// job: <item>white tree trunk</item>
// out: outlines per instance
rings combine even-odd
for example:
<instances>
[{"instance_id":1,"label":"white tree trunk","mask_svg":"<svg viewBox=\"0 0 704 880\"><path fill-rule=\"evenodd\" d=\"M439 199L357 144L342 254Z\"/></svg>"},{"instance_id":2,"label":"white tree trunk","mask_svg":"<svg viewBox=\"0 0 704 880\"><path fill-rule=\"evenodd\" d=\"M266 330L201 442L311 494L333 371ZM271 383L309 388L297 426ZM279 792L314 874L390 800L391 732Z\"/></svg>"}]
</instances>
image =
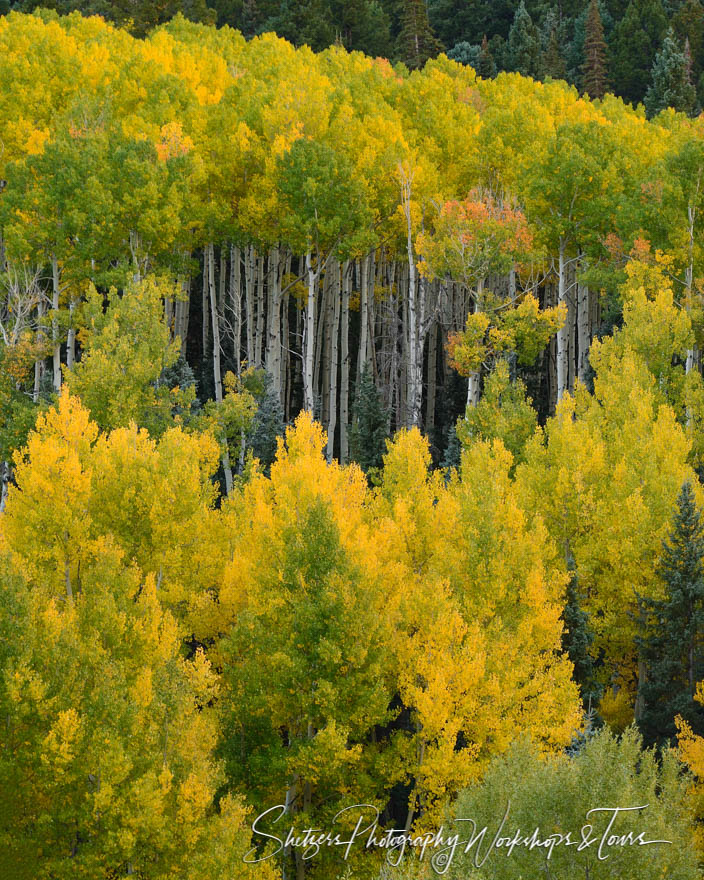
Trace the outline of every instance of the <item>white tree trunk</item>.
<instances>
[{"instance_id":1,"label":"white tree trunk","mask_svg":"<svg viewBox=\"0 0 704 880\"><path fill-rule=\"evenodd\" d=\"M248 366L254 365L254 278L255 256L254 248L251 245L247 247L245 254L245 283L246 317L247 362Z\"/></svg>"},{"instance_id":2,"label":"white tree trunk","mask_svg":"<svg viewBox=\"0 0 704 880\"><path fill-rule=\"evenodd\" d=\"M334 442L337 420L337 391L338 369L338 344L340 317L340 266L338 260L332 260L330 266L330 270L333 274L331 294L333 303L332 322L331 328L330 343L329 380L328 405L328 425L327 458L328 464L332 462L334 451Z\"/></svg>"},{"instance_id":3,"label":"white tree trunk","mask_svg":"<svg viewBox=\"0 0 704 880\"><path fill-rule=\"evenodd\" d=\"M266 370L272 378L274 391L281 397L281 290L279 268L279 247L273 247L269 253L268 293L269 311L267 318Z\"/></svg>"},{"instance_id":4,"label":"white tree trunk","mask_svg":"<svg viewBox=\"0 0 704 880\"><path fill-rule=\"evenodd\" d=\"M315 298L318 279L318 274L313 262L310 249L306 255L306 269L308 289L306 305L303 352L304 358L303 375L304 409L312 415L314 410L314 394L313 387L315 332Z\"/></svg>"},{"instance_id":5,"label":"white tree trunk","mask_svg":"<svg viewBox=\"0 0 704 880\"><path fill-rule=\"evenodd\" d=\"M340 394L340 463L346 465L349 453L348 438L349 412L349 371L350 367L349 344L349 311L350 289L350 263L346 260L342 268L341 321L341 374L340 379L341 383Z\"/></svg>"},{"instance_id":6,"label":"white tree trunk","mask_svg":"<svg viewBox=\"0 0 704 880\"><path fill-rule=\"evenodd\" d=\"M217 306L215 276L214 244L209 242L206 249L208 287L212 324L213 352L213 365L215 388L215 395L218 405L223 403L223 393L221 371L220 348L219 315ZM226 494L230 496L233 486L233 478L228 451L226 447L222 460L226 484Z\"/></svg>"},{"instance_id":7,"label":"white tree trunk","mask_svg":"<svg viewBox=\"0 0 704 880\"><path fill-rule=\"evenodd\" d=\"M52 357L53 375L53 386L56 393L60 392L62 381L60 350L60 343L58 317L58 312L60 304L60 284L58 262L56 256L52 254L52 309L54 313L52 319L52 333L53 353Z\"/></svg>"},{"instance_id":8,"label":"white tree trunk","mask_svg":"<svg viewBox=\"0 0 704 880\"><path fill-rule=\"evenodd\" d=\"M254 359L255 357L255 366L259 368L263 365L264 316L265 306L264 279L264 256L258 256L256 266L256 302L257 310Z\"/></svg>"},{"instance_id":9,"label":"white tree trunk","mask_svg":"<svg viewBox=\"0 0 704 880\"><path fill-rule=\"evenodd\" d=\"M561 401L567 391L568 373L568 351L569 329L567 321L557 331L557 348L556 359L557 381L557 404ZM558 304L566 302L566 262L565 258L566 244L565 240L561 237L559 245L558 299Z\"/></svg>"},{"instance_id":10,"label":"white tree trunk","mask_svg":"<svg viewBox=\"0 0 704 880\"><path fill-rule=\"evenodd\" d=\"M231 244L230 251L230 294L233 317L233 352L237 376L241 374L241 335L242 331L241 286L241 257L239 248Z\"/></svg>"},{"instance_id":11,"label":"white tree trunk","mask_svg":"<svg viewBox=\"0 0 704 880\"><path fill-rule=\"evenodd\" d=\"M590 327L590 299L588 285L579 283L578 288L577 319L578 353L578 379L585 383L589 369Z\"/></svg>"}]
</instances>

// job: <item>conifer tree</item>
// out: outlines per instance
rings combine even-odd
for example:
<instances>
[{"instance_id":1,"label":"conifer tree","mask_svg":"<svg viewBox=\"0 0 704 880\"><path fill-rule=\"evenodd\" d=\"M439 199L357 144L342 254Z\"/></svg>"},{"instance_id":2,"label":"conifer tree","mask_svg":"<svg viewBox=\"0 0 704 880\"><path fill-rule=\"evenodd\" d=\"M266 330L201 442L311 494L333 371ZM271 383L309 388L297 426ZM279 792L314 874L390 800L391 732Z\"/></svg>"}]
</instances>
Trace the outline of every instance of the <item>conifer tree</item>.
<instances>
[{"instance_id":1,"label":"conifer tree","mask_svg":"<svg viewBox=\"0 0 704 880\"><path fill-rule=\"evenodd\" d=\"M669 107L688 114L692 113L696 99L696 93L689 77L691 68L685 53L678 44L673 31L669 30L660 50L656 56L652 71L652 81L645 98L646 111L652 116Z\"/></svg>"},{"instance_id":2,"label":"conifer tree","mask_svg":"<svg viewBox=\"0 0 704 880\"><path fill-rule=\"evenodd\" d=\"M697 682L704 678L704 527L691 484L687 482L683 486L677 501L677 509L668 539L664 541L658 571L665 585L665 598L660 600L641 600L644 620L651 624L644 634L636 639L645 668L645 678L640 689L641 710L638 720L645 739L648 743L661 742L675 735L675 716L680 715L698 735L704 732L704 708L694 701Z\"/></svg>"},{"instance_id":3,"label":"conifer tree","mask_svg":"<svg viewBox=\"0 0 704 880\"><path fill-rule=\"evenodd\" d=\"M583 82L584 91L592 98L602 98L606 91L607 85L606 62L606 45L602 21L597 0L590 0L586 23L586 31L584 47Z\"/></svg>"},{"instance_id":4,"label":"conifer tree","mask_svg":"<svg viewBox=\"0 0 704 880\"><path fill-rule=\"evenodd\" d=\"M380 395L369 372L365 369L361 376L353 413L353 423L350 432L350 445L351 457L367 473L382 466L386 447L388 416L383 407Z\"/></svg>"},{"instance_id":5,"label":"conifer tree","mask_svg":"<svg viewBox=\"0 0 704 880\"><path fill-rule=\"evenodd\" d=\"M494 77L497 71L495 62L485 33L482 41L478 61L477 72L482 78L487 79Z\"/></svg>"},{"instance_id":6,"label":"conifer tree","mask_svg":"<svg viewBox=\"0 0 704 880\"><path fill-rule=\"evenodd\" d=\"M567 75L566 65L561 51L556 28L552 28L546 49L543 54L542 67L542 73L544 77L549 77L552 79L566 79Z\"/></svg>"},{"instance_id":7,"label":"conifer tree","mask_svg":"<svg viewBox=\"0 0 704 880\"><path fill-rule=\"evenodd\" d=\"M690 76L692 82L696 84L702 69L702 50L704 46L704 8L700 0L685 0L673 17L671 23L674 31L680 42L685 45L685 55L688 45L690 54L691 65Z\"/></svg>"},{"instance_id":8,"label":"conifer tree","mask_svg":"<svg viewBox=\"0 0 704 880\"><path fill-rule=\"evenodd\" d=\"M429 59L436 57L442 48L429 23L425 0L404 0L398 44L400 57L410 69L421 69Z\"/></svg>"},{"instance_id":9,"label":"conifer tree","mask_svg":"<svg viewBox=\"0 0 704 880\"><path fill-rule=\"evenodd\" d=\"M587 711L592 710L600 698L602 689L596 680L595 671L595 664L591 651L594 640L594 634L590 624L589 614L583 609L579 591L579 582L574 567L574 560L570 559L571 577L567 589L565 606L563 616L565 627L562 638L562 649L568 655L574 666L573 678L580 688L583 705Z\"/></svg>"},{"instance_id":10,"label":"conifer tree","mask_svg":"<svg viewBox=\"0 0 704 880\"><path fill-rule=\"evenodd\" d=\"M273 386L273 382L269 374L265 374L262 386L259 390L253 392L258 405L247 440L247 445L261 464L265 474L269 473L270 468L276 458L277 446L277 439L284 434L284 412L278 394Z\"/></svg>"},{"instance_id":11,"label":"conifer tree","mask_svg":"<svg viewBox=\"0 0 704 880\"><path fill-rule=\"evenodd\" d=\"M540 71L540 56L541 52L539 32L526 8L525 1L521 0L515 14L514 20L509 33L507 51L507 58L510 69L524 75L538 78Z\"/></svg>"},{"instance_id":12,"label":"conifer tree","mask_svg":"<svg viewBox=\"0 0 704 880\"><path fill-rule=\"evenodd\" d=\"M630 0L624 16L614 28L610 45L610 76L613 83L617 85L617 93L627 101L635 103L642 101L647 90L654 59L668 26L667 18L660 0Z\"/></svg>"}]
</instances>

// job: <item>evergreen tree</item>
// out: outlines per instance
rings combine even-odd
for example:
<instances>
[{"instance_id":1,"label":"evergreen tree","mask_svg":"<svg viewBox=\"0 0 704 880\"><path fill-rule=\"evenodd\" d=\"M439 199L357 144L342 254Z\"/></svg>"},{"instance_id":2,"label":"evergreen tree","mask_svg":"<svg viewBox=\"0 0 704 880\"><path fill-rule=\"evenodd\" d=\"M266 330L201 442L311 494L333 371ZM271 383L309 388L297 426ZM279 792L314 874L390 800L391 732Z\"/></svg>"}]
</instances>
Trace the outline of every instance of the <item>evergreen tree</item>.
<instances>
[{"instance_id":1,"label":"evergreen tree","mask_svg":"<svg viewBox=\"0 0 704 880\"><path fill-rule=\"evenodd\" d=\"M453 46L447 53L448 57L460 64L472 67L478 72L480 63L481 53L481 47L475 44L471 44L467 42L460 42Z\"/></svg>"},{"instance_id":2,"label":"evergreen tree","mask_svg":"<svg viewBox=\"0 0 704 880\"><path fill-rule=\"evenodd\" d=\"M365 473L382 467L386 447L388 415L383 407L381 397L367 368L362 373L353 411L353 421L349 435L351 458L358 463Z\"/></svg>"},{"instance_id":3,"label":"evergreen tree","mask_svg":"<svg viewBox=\"0 0 704 880\"><path fill-rule=\"evenodd\" d=\"M496 74L496 64L489 46L486 34L485 34L482 41L478 59L477 72L482 78L487 79L494 77Z\"/></svg>"},{"instance_id":4,"label":"evergreen tree","mask_svg":"<svg viewBox=\"0 0 704 880\"><path fill-rule=\"evenodd\" d=\"M330 9L334 29L342 45L349 51L358 50L373 56L389 56L392 49L389 17L380 4L374 0L331 0Z\"/></svg>"},{"instance_id":5,"label":"evergreen tree","mask_svg":"<svg viewBox=\"0 0 704 880\"><path fill-rule=\"evenodd\" d=\"M565 80L567 76L566 64L560 48L560 45L556 28L552 28L546 50L543 54L542 63L542 73L543 77L548 77L554 80Z\"/></svg>"},{"instance_id":6,"label":"evergreen tree","mask_svg":"<svg viewBox=\"0 0 704 880\"><path fill-rule=\"evenodd\" d=\"M704 48L704 8L700 0L685 0L672 19L672 27L680 43L689 45L691 64L690 77L692 82L697 82L702 71L702 55Z\"/></svg>"},{"instance_id":7,"label":"evergreen tree","mask_svg":"<svg viewBox=\"0 0 704 880\"><path fill-rule=\"evenodd\" d=\"M273 380L269 374L264 374L262 386L254 394L257 404L257 408L247 440L246 445L260 462L266 475L269 474L271 466L276 458L278 438L284 434L284 415L282 406L278 395L273 387Z\"/></svg>"},{"instance_id":8,"label":"evergreen tree","mask_svg":"<svg viewBox=\"0 0 704 880\"><path fill-rule=\"evenodd\" d=\"M507 51L507 59L509 68L524 75L536 78L540 75L541 61L541 49L539 32L526 8L525 0L521 0L515 14L514 20L509 33Z\"/></svg>"},{"instance_id":9,"label":"evergreen tree","mask_svg":"<svg viewBox=\"0 0 704 880\"><path fill-rule=\"evenodd\" d=\"M580 597L578 580L574 567L574 560L570 559L571 577L567 588L565 608L562 615L565 627L562 638L562 649L568 655L574 666L573 678L580 688L583 705L586 711L592 710L601 697L602 689L595 677L595 663L591 653L594 637L588 613L583 609Z\"/></svg>"},{"instance_id":10,"label":"evergreen tree","mask_svg":"<svg viewBox=\"0 0 704 880\"><path fill-rule=\"evenodd\" d=\"M688 114L692 113L696 100L696 92L689 78L687 57L678 44L673 31L670 29L653 64L652 81L645 98L646 111L652 116L669 107Z\"/></svg>"},{"instance_id":11,"label":"evergreen tree","mask_svg":"<svg viewBox=\"0 0 704 880\"><path fill-rule=\"evenodd\" d=\"M656 55L668 26L667 18L660 0L630 0L624 16L614 28L610 56L611 60L610 69L611 80L618 94L627 101L637 103L643 100L650 80L652 67Z\"/></svg>"},{"instance_id":12,"label":"evergreen tree","mask_svg":"<svg viewBox=\"0 0 704 880\"><path fill-rule=\"evenodd\" d=\"M442 48L430 25L425 0L404 0L400 32L398 42L400 59L411 69L421 69L429 59L437 56Z\"/></svg>"},{"instance_id":13,"label":"evergreen tree","mask_svg":"<svg viewBox=\"0 0 704 880\"><path fill-rule=\"evenodd\" d=\"M284 37L297 46L308 45L315 51L319 51L333 44L335 40L335 30L329 5L323 0L282 0L277 13L267 19L262 28L265 31L274 31L280 36Z\"/></svg>"},{"instance_id":14,"label":"evergreen tree","mask_svg":"<svg viewBox=\"0 0 704 880\"><path fill-rule=\"evenodd\" d=\"M607 48L604 36L604 30L597 0L590 0L586 22L584 47L583 82L583 91L592 98L602 98L606 92L607 86L606 55Z\"/></svg>"},{"instance_id":15,"label":"evergreen tree","mask_svg":"<svg viewBox=\"0 0 704 880\"><path fill-rule=\"evenodd\" d=\"M455 425L451 425L448 431L447 442L444 457L442 463L442 467L446 469L459 469L461 462L461 454L462 448L461 443L458 437Z\"/></svg>"},{"instance_id":16,"label":"evergreen tree","mask_svg":"<svg viewBox=\"0 0 704 880\"><path fill-rule=\"evenodd\" d=\"M691 484L685 482L677 500L677 509L668 539L664 541L658 571L665 585L665 598L661 600L641 600L645 623L649 627L636 640L645 669L645 677L639 691L640 711L638 720L645 739L650 743L661 742L675 735L675 715L681 715L698 735L704 732L704 708L694 700L697 682L704 678L704 527Z\"/></svg>"}]
</instances>

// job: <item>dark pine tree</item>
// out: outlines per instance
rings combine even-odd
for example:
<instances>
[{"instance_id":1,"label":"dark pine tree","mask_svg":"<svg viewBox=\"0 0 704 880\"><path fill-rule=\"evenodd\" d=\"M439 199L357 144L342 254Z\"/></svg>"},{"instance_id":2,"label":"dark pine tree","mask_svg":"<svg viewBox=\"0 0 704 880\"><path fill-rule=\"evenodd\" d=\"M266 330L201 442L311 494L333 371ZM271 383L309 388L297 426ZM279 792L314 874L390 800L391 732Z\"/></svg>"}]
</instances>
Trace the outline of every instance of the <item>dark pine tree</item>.
<instances>
[{"instance_id":1,"label":"dark pine tree","mask_svg":"<svg viewBox=\"0 0 704 880\"><path fill-rule=\"evenodd\" d=\"M362 373L353 408L353 420L349 436L351 458L359 464L363 471L367 474L382 467L386 447L388 415L383 406L381 397L369 372L365 369Z\"/></svg>"},{"instance_id":2,"label":"dark pine tree","mask_svg":"<svg viewBox=\"0 0 704 880\"><path fill-rule=\"evenodd\" d=\"M525 1L521 0L515 14L514 20L509 33L506 55L509 68L525 76L539 78L541 71L541 44L539 32L526 8Z\"/></svg>"},{"instance_id":3,"label":"dark pine tree","mask_svg":"<svg viewBox=\"0 0 704 880\"><path fill-rule=\"evenodd\" d=\"M437 56L442 50L442 46L435 35L430 25L425 0L404 0L401 21L401 27L398 42L399 55L402 61L411 69L421 69L428 60Z\"/></svg>"},{"instance_id":4,"label":"dark pine tree","mask_svg":"<svg viewBox=\"0 0 704 880\"><path fill-rule=\"evenodd\" d=\"M690 52L691 64L690 74L692 82L697 83L702 70L704 47L704 7L699 0L686 0L672 18L672 27L681 45L688 43Z\"/></svg>"},{"instance_id":5,"label":"dark pine tree","mask_svg":"<svg viewBox=\"0 0 704 880\"><path fill-rule=\"evenodd\" d=\"M482 78L487 79L493 78L496 74L496 65L485 33L482 41L478 59L477 72Z\"/></svg>"},{"instance_id":6,"label":"dark pine tree","mask_svg":"<svg viewBox=\"0 0 704 880\"><path fill-rule=\"evenodd\" d=\"M627 101L637 103L643 100L649 84L654 60L668 27L668 21L660 0L630 0L624 16L614 28L610 48L610 78L616 92Z\"/></svg>"},{"instance_id":7,"label":"dark pine tree","mask_svg":"<svg viewBox=\"0 0 704 880\"><path fill-rule=\"evenodd\" d=\"M458 437L455 424L449 426L447 437L447 441L443 460L441 467L448 469L459 469L461 462L461 456L462 448L461 443Z\"/></svg>"},{"instance_id":8,"label":"dark pine tree","mask_svg":"<svg viewBox=\"0 0 704 880\"><path fill-rule=\"evenodd\" d=\"M595 708L602 695L602 688L596 678L596 666L592 653L594 637L588 613L582 607L578 578L574 569L574 562L570 561L571 578L567 588L565 607L563 613L564 629L562 639L562 651L567 653L574 666L573 679L579 686L584 709L589 712Z\"/></svg>"},{"instance_id":9,"label":"dark pine tree","mask_svg":"<svg viewBox=\"0 0 704 880\"><path fill-rule=\"evenodd\" d=\"M644 670L638 696L638 722L647 744L662 743L676 735L675 716L680 715L689 722L696 733L704 734L704 708L694 700L697 682L704 678L704 527L691 484L685 482L678 497L677 508L668 539L664 540L658 570L665 586L665 597L661 600L641 600L642 614L642 634L636 640Z\"/></svg>"},{"instance_id":10,"label":"dark pine tree","mask_svg":"<svg viewBox=\"0 0 704 880\"><path fill-rule=\"evenodd\" d=\"M607 88L607 76L606 57L607 49L602 21L597 0L590 0L587 17L584 47L583 80L583 91L592 98L603 98Z\"/></svg>"},{"instance_id":11,"label":"dark pine tree","mask_svg":"<svg viewBox=\"0 0 704 880\"><path fill-rule=\"evenodd\" d=\"M246 447L252 450L253 455L260 461L264 473L268 476L272 465L276 457L278 438L284 434L284 415L279 396L274 389L272 377L266 373L263 382L255 391L255 397L257 404L257 409L246 442Z\"/></svg>"},{"instance_id":12,"label":"dark pine tree","mask_svg":"<svg viewBox=\"0 0 704 880\"><path fill-rule=\"evenodd\" d=\"M669 107L681 112L691 114L696 103L696 92L690 78L691 63L689 63L685 52L679 45L673 31L669 30L660 50L656 56L652 73L652 82L647 92L644 103L648 114L652 116Z\"/></svg>"},{"instance_id":13,"label":"dark pine tree","mask_svg":"<svg viewBox=\"0 0 704 880\"><path fill-rule=\"evenodd\" d=\"M550 78L554 80L565 80L567 77L567 73L565 61L561 51L557 30L554 27L551 31L547 46L542 58L542 74L543 78Z\"/></svg>"}]
</instances>

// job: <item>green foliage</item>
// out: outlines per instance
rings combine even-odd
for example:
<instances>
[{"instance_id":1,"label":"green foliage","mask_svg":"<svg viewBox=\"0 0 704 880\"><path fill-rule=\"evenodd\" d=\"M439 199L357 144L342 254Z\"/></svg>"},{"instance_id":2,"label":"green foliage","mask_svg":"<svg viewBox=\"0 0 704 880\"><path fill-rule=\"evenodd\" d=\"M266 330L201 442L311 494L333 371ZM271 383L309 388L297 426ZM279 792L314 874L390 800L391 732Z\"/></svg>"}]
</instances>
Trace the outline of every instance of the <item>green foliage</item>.
<instances>
[{"instance_id":1,"label":"green foliage","mask_svg":"<svg viewBox=\"0 0 704 880\"><path fill-rule=\"evenodd\" d=\"M500 439L513 456L515 465L523 460L526 443L534 433L537 426L537 416L526 393L525 387L521 380L511 381L507 362L503 359L498 361L494 369L487 377L484 384L484 394L476 406L467 408L465 419L457 422L457 436L465 448L479 438L486 440Z\"/></svg>"},{"instance_id":2,"label":"green foliage","mask_svg":"<svg viewBox=\"0 0 704 880\"><path fill-rule=\"evenodd\" d=\"M617 91L625 100L636 103L642 101L647 90L655 57L667 30L667 20L661 0L630 0L624 16L614 28L611 46L611 80L617 87Z\"/></svg>"},{"instance_id":3,"label":"green foliage","mask_svg":"<svg viewBox=\"0 0 704 880\"><path fill-rule=\"evenodd\" d=\"M665 876L674 880L694 880L698 875L697 858L692 843L692 824L686 811L687 780L681 777L675 754L667 751L659 762L653 751L642 752L639 734L631 728L618 740L605 728L590 738L573 758L563 754L544 758L535 746L524 740L514 745L506 755L495 760L481 783L462 792L453 811L453 819L474 819L477 832L487 825L487 835L466 855L459 849L447 877L505 880L546 875L559 880L606 880L617 876L621 880L658 880ZM589 825L588 838L596 842L584 847L560 845L539 847L515 846L509 856L507 846L490 850L508 806L508 816L500 836L509 842L518 828L525 838L538 826L540 840L569 833L573 841L582 842L581 828ZM643 832L643 839L670 842L645 846L604 845L599 859L598 848L616 807L642 807L646 808L617 815L608 836ZM478 845L481 857L490 852L483 867L475 874L471 874ZM462 822L463 840L469 837L472 823ZM601 808L604 812L588 814L590 810Z\"/></svg>"},{"instance_id":4,"label":"green foliage","mask_svg":"<svg viewBox=\"0 0 704 880\"><path fill-rule=\"evenodd\" d=\"M525 0L521 0L516 10L515 17L508 36L507 55L509 69L530 77L539 78L541 72L540 41L539 32L526 8Z\"/></svg>"},{"instance_id":5,"label":"green foliage","mask_svg":"<svg viewBox=\"0 0 704 880\"><path fill-rule=\"evenodd\" d=\"M283 223L289 243L301 254L312 247L321 255L340 245L344 235L363 225L367 210L363 189L346 157L325 143L302 138L296 141L277 163L277 186L286 210Z\"/></svg>"},{"instance_id":6,"label":"green foliage","mask_svg":"<svg viewBox=\"0 0 704 880\"><path fill-rule=\"evenodd\" d=\"M583 89L591 98L602 98L606 92L607 84L606 55L607 49L604 37L604 30L599 8L598 0L590 0L585 27L583 74Z\"/></svg>"},{"instance_id":7,"label":"green foliage","mask_svg":"<svg viewBox=\"0 0 704 880\"><path fill-rule=\"evenodd\" d=\"M381 396L367 368L362 373L353 408L353 419L349 437L351 458L358 463L365 473L370 474L382 467L383 457L386 451L386 441L388 437L388 413L384 410Z\"/></svg>"},{"instance_id":8,"label":"green foliage","mask_svg":"<svg viewBox=\"0 0 704 880\"><path fill-rule=\"evenodd\" d=\"M247 435L246 446L259 461L265 474L269 474L270 468L276 457L279 437L284 435L284 413L278 394L275 390L270 376L265 374L262 382L258 383L260 387L252 388L245 374L243 381L244 387L252 393L256 402L256 411Z\"/></svg>"},{"instance_id":9,"label":"green foliage","mask_svg":"<svg viewBox=\"0 0 704 880\"><path fill-rule=\"evenodd\" d=\"M401 59L409 69L421 69L429 59L436 57L442 48L433 31L429 22L425 0L402 0L401 28L398 40L398 52Z\"/></svg>"},{"instance_id":10,"label":"green foliage","mask_svg":"<svg viewBox=\"0 0 704 880\"><path fill-rule=\"evenodd\" d=\"M88 293L84 310L86 329L82 332L83 358L66 377L71 391L79 396L98 425L104 430L133 423L159 434L172 423L175 413L189 407L195 396L194 388L174 389L158 382L164 370L175 364L179 353L179 343L170 341L168 328L165 323L162 296L173 295L173 290L150 279L130 285L122 295L114 288L109 292L105 310L103 296L93 286Z\"/></svg>"},{"instance_id":11,"label":"green foliage","mask_svg":"<svg viewBox=\"0 0 704 880\"><path fill-rule=\"evenodd\" d=\"M638 721L647 743L662 742L676 735L675 716L679 715L688 723L695 734L704 734L704 709L694 699L698 682L704 678L704 652L701 647L704 636L704 524L690 484L685 482L677 500L677 508L668 538L663 544L658 570L665 586L665 598L643 600L642 607L644 629L637 641L645 667L645 678L639 690L643 705Z\"/></svg>"},{"instance_id":12,"label":"green foliage","mask_svg":"<svg viewBox=\"0 0 704 880\"><path fill-rule=\"evenodd\" d=\"M684 52L677 42L671 29L666 36L662 46L655 58L652 71L652 82L645 97L645 107L652 117L664 109L671 107L678 111L691 115L696 101L696 91L690 79L689 65Z\"/></svg>"},{"instance_id":13,"label":"green foliage","mask_svg":"<svg viewBox=\"0 0 704 880\"><path fill-rule=\"evenodd\" d=\"M124 0L53 0L42 0L41 8L54 10L63 16L76 10L86 15L99 15L119 26L124 26L137 36L142 36L157 26L171 19L179 13L190 20L214 24L215 17L204 0L149 0L137 4ZM31 12L39 5L33 0L23 0L16 6L20 11Z\"/></svg>"},{"instance_id":14,"label":"green foliage","mask_svg":"<svg viewBox=\"0 0 704 880\"><path fill-rule=\"evenodd\" d=\"M580 595L579 582L576 574L572 571L566 594L566 599L563 617L565 628L562 639L563 651L567 653L574 667L573 678L579 686L583 705L586 711L593 711L601 697L603 689L596 677L595 661L592 655L592 647L594 640L594 635L590 624L589 615L583 608L583 599ZM573 568L575 562L571 560Z\"/></svg>"}]
</instances>

